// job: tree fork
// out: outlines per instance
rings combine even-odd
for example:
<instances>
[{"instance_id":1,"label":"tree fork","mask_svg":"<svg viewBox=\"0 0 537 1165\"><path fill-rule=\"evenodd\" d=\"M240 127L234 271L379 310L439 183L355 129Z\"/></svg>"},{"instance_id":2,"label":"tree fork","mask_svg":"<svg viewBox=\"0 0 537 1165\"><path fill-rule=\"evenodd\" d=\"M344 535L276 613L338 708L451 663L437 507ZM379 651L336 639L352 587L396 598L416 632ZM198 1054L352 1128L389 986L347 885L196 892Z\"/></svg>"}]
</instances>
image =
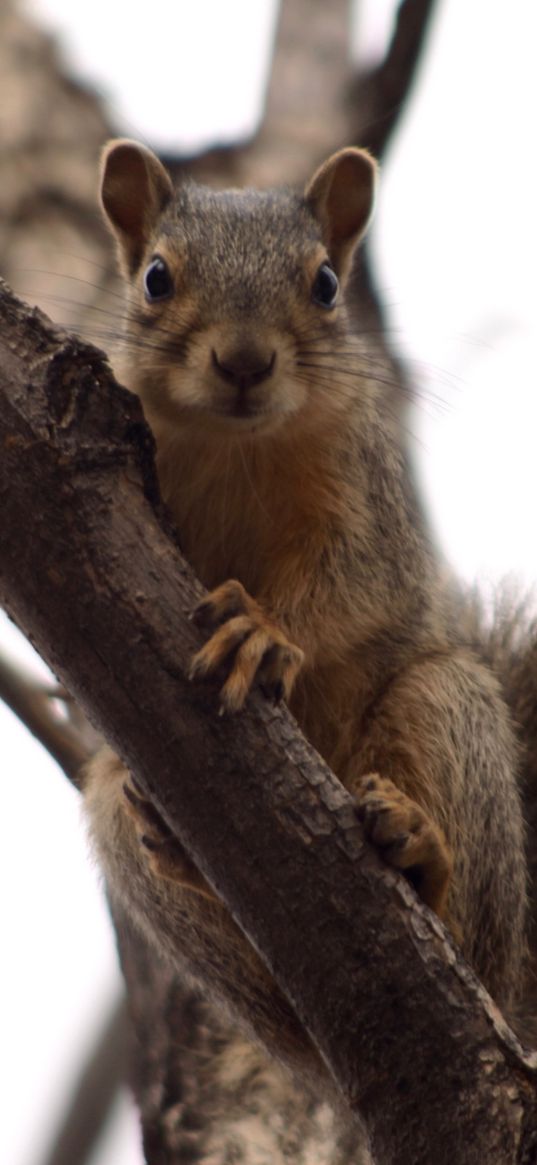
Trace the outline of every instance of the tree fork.
<instances>
[{"instance_id":1,"label":"tree fork","mask_svg":"<svg viewBox=\"0 0 537 1165\"><path fill-rule=\"evenodd\" d=\"M365 1119L378 1165L414 1165L482 1162L498 1165L537 1160L537 1055L525 1053L480 984L453 948L441 924L417 900L408 884L385 866L365 842L350 797L299 732L289 712L254 697L240 718L219 718L215 690L188 682L188 665L200 637L188 617L202 590L162 520L150 438L138 400L117 385L101 352L54 328L40 313L21 305L3 284L0 294L0 497L2 506L0 600L134 773L264 958L319 1048L350 1107Z\"/></svg>"}]
</instances>

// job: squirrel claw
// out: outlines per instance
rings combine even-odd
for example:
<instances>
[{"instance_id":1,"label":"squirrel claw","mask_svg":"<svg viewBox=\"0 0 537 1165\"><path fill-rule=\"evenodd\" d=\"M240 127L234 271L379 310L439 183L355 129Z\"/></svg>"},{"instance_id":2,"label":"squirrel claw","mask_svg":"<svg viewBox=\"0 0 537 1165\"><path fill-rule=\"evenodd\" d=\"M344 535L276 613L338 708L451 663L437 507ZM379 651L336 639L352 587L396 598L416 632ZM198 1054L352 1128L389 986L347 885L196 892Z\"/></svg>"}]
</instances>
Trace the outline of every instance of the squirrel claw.
<instances>
[{"instance_id":1,"label":"squirrel claw","mask_svg":"<svg viewBox=\"0 0 537 1165\"><path fill-rule=\"evenodd\" d=\"M129 773L129 779L123 783L126 810L133 821L145 861L155 876L175 882L188 889L196 892L213 901L215 897L214 893L164 821L153 803L146 798L135 779Z\"/></svg>"},{"instance_id":2,"label":"squirrel claw","mask_svg":"<svg viewBox=\"0 0 537 1165\"><path fill-rule=\"evenodd\" d=\"M377 774L367 774L355 783L352 790L357 799L357 816L362 823L367 837L377 847L388 862L407 876L421 897L440 917L444 916L452 866L452 857L443 834L424 809L401 790L390 780Z\"/></svg>"},{"instance_id":3,"label":"squirrel claw","mask_svg":"<svg viewBox=\"0 0 537 1165\"><path fill-rule=\"evenodd\" d=\"M168 840L171 836L171 832L153 803L146 798L136 780L130 775L128 781L123 782L123 792L127 803L125 807L130 817L134 820L135 826L141 842L148 848L154 848Z\"/></svg>"},{"instance_id":4,"label":"squirrel claw","mask_svg":"<svg viewBox=\"0 0 537 1165\"><path fill-rule=\"evenodd\" d=\"M220 714L237 712L243 707L249 693L256 682L275 699L287 698L305 657L300 648L291 643L277 625L266 616L259 605L250 597L239 582L231 580L212 592L197 608L196 622L214 631L208 641L193 658L189 675L191 679L208 678L223 670L228 673L220 693Z\"/></svg>"},{"instance_id":5,"label":"squirrel claw","mask_svg":"<svg viewBox=\"0 0 537 1165\"><path fill-rule=\"evenodd\" d=\"M253 602L242 585L238 580L229 580L213 590L199 602L192 613L191 618L194 623L201 628L213 630L225 621L248 611L249 604Z\"/></svg>"}]
</instances>

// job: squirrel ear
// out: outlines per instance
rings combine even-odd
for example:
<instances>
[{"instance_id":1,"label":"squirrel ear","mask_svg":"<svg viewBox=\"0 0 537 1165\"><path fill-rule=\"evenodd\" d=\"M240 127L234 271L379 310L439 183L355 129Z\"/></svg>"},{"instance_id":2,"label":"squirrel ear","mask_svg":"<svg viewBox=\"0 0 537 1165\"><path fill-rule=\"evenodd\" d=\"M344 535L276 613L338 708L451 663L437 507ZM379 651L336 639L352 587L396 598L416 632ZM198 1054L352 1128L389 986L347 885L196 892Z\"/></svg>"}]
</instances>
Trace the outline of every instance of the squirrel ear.
<instances>
[{"instance_id":1,"label":"squirrel ear","mask_svg":"<svg viewBox=\"0 0 537 1165\"><path fill-rule=\"evenodd\" d=\"M106 216L118 241L121 260L129 273L133 274L139 265L156 221L173 195L173 187L169 175L159 160L148 148L128 139L118 139L110 142L104 147L101 166L101 201Z\"/></svg>"},{"instance_id":2,"label":"squirrel ear","mask_svg":"<svg viewBox=\"0 0 537 1165\"><path fill-rule=\"evenodd\" d=\"M373 212L378 165L367 151L356 148L345 148L331 156L316 172L305 189L305 199L310 209L321 225L323 237L333 265L338 275L345 275L355 247L367 229Z\"/></svg>"}]
</instances>

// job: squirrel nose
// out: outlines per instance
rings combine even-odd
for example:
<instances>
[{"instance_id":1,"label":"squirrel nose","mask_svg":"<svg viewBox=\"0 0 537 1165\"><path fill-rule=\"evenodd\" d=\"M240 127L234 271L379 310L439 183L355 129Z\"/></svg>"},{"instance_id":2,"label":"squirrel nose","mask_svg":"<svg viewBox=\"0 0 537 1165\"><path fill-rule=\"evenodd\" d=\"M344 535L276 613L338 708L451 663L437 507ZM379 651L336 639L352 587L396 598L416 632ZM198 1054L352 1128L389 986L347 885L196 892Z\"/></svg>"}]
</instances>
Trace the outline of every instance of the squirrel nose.
<instances>
[{"instance_id":1,"label":"squirrel nose","mask_svg":"<svg viewBox=\"0 0 537 1165\"><path fill-rule=\"evenodd\" d=\"M270 357L254 348L241 348L219 357L214 348L211 353L213 367L222 379L241 390L246 390L260 383L271 376L275 365L276 357L276 351L271 352Z\"/></svg>"}]
</instances>

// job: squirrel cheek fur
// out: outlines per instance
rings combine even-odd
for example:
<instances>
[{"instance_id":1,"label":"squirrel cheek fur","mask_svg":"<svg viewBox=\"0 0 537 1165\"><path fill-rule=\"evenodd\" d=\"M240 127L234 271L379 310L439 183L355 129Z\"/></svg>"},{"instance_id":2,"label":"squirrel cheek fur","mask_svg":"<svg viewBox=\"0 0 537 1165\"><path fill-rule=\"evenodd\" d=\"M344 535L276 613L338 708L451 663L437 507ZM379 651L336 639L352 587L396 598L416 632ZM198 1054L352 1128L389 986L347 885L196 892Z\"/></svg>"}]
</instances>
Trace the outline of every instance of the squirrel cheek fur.
<instances>
[{"instance_id":1,"label":"squirrel cheek fur","mask_svg":"<svg viewBox=\"0 0 537 1165\"><path fill-rule=\"evenodd\" d=\"M383 410L382 381L365 337L355 334L344 301L353 252L370 222L377 168L365 151L342 149L317 171L301 196L291 191L213 191L187 183L176 191L160 161L145 147L121 139L104 150L101 199L128 285L128 313L122 371L128 385L139 394L157 442L157 465L163 496L176 521L184 552L210 592L196 615L208 638L192 662L192 674L200 680L223 667L228 671L221 695L223 709L238 712L256 681L286 698L305 733L351 792L368 835L388 862L408 875L427 904L445 919L476 971L501 1005L511 1008L522 983L526 900L523 825L517 785L517 754L508 714L493 675L458 637L456 610L415 509L404 463ZM93 836L114 896L121 899L146 936L277 1051L285 1029L299 1059L311 1054L283 997L176 841L155 830L146 853L151 811L107 749L88 767L86 798Z\"/></svg>"}]
</instances>

